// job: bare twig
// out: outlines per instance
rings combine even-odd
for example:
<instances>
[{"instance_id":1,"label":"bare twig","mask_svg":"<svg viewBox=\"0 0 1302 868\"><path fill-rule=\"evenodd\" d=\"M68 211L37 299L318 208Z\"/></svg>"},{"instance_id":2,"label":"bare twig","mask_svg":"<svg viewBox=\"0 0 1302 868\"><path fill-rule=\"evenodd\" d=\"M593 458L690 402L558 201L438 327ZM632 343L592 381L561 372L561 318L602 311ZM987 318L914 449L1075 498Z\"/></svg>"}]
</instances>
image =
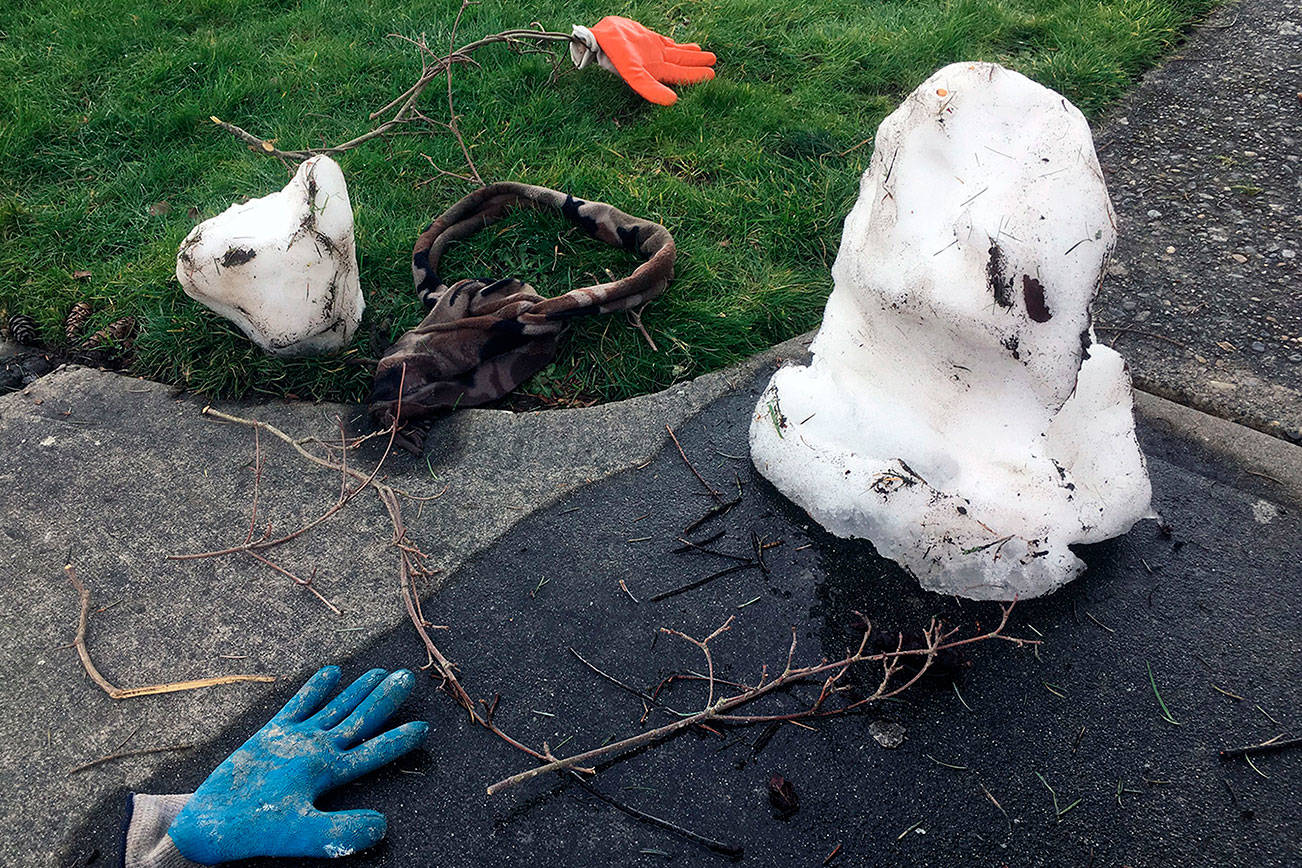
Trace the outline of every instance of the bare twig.
<instances>
[{"instance_id":1,"label":"bare twig","mask_svg":"<svg viewBox=\"0 0 1302 868\"><path fill-rule=\"evenodd\" d=\"M602 670L583 657L580 653L571 646L567 646L568 651L585 666L600 677L608 681L645 702L657 706L663 705L658 699L630 685Z\"/></svg>"},{"instance_id":2,"label":"bare twig","mask_svg":"<svg viewBox=\"0 0 1302 868\"><path fill-rule=\"evenodd\" d=\"M758 568L758 563L747 561L717 571L697 580L658 593L649 598L649 602L657 602L700 587L722 577L744 569L753 568Z\"/></svg>"},{"instance_id":3,"label":"bare twig","mask_svg":"<svg viewBox=\"0 0 1302 868\"><path fill-rule=\"evenodd\" d=\"M450 120L445 125L458 139L474 180L482 185L482 181L457 126L457 119L452 105L451 68L455 63L474 64L471 53L486 46L500 44L522 53L552 53L542 46L573 41L572 34L525 28L514 28L484 37L457 48L450 44L448 55L434 58L423 35L417 39L392 35L417 46L423 60L421 74L411 87L369 116L371 122L392 112L388 118L370 130L347 141L328 147L285 150L276 147L274 140L259 137L233 124L211 116L212 122L249 145L251 150L286 161L302 161L319 154L332 155L351 150L375 139L395 133L399 127L414 120L430 120L419 112L418 103L427 86L440 77L447 77ZM457 27L468 2L463 2L452 30L452 39L454 43Z\"/></svg>"},{"instance_id":4,"label":"bare twig","mask_svg":"<svg viewBox=\"0 0 1302 868\"><path fill-rule=\"evenodd\" d=\"M641 335L647 343L652 352L659 352L658 348L652 337L643 322L642 313L646 306L645 304L640 307L635 309L628 309L627 316L630 323Z\"/></svg>"},{"instance_id":5,"label":"bare twig","mask_svg":"<svg viewBox=\"0 0 1302 868\"><path fill-rule=\"evenodd\" d=\"M1264 753L1295 747L1302 746L1302 737L1284 739L1282 734L1264 742L1246 746L1221 750L1218 754L1222 760L1238 757L1246 757L1251 754Z\"/></svg>"},{"instance_id":6,"label":"bare twig","mask_svg":"<svg viewBox=\"0 0 1302 868\"><path fill-rule=\"evenodd\" d=\"M313 578L303 579L283 567L253 551L244 551L248 556L289 578L297 585L304 587L326 606L336 615L342 616L343 612L320 593L315 587Z\"/></svg>"},{"instance_id":7,"label":"bare twig","mask_svg":"<svg viewBox=\"0 0 1302 868\"><path fill-rule=\"evenodd\" d=\"M86 643L90 606L90 594L88 588L79 579L71 563L65 565L65 573L77 591L80 599L80 614L76 636L73 644L88 675L110 698L117 700L191 690L242 682L274 683L275 677L260 675L233 675L158 684L126 689L115 686L101 674L91 659Z\"/></svg>"},{"instance_id":8,"label":"bare twig","mask_svg":"<svg viewBox=\"0 0 1302 868\"><path fill-rule=\"evenodd\" d=\"M706 489L713 499L720 505L724 502L722 496L701 474L687 457L675 433L671 427L667 425L665 427L676 447L685 464Z\"/></svg>"},{"instance_id":9,"label":"bare twig","mask_svg":"<svg viewBox=\"0 0 1302 868\"><path fill-rule=\"evenodd\" d=\"M182 744L178 745L165 746L111 753L70 769L66 774L70 775L75 774L108 762L132 757L148 755L159 753L186 750L192 748L194 744Z\"/></svg>"},{"instance_id":10,"label":"bare twig","mask_svg":"<svg viewBox=\"0 0 1302 868\"><path fill-rule=\"evenodd\" d=\"M461 149L472 177L479 186L484 186L484 182L476 167L468 147L460 131L453 101L452 74L453 63L445 63L446 75L446 89L449 117L447 126L456 139ZM449 58L455 54L454 49L457 31L466 8L471 4L471 0L462 0L452 26L449 42Z\"/></svg>"},{"instance_id":11,"label":"bare twig","mask_svg":"<svg viewBox=\"0 0 1302 868\"><path fill-rule=\"evenodd\" d=\"M737 858L743 855L744 851L742 847L705 836L651 814L647 813L616 800L593 786L576 773L570 772L580 787L602 801L635 818L671 832L701 845L710 850L732 858Z\"/></svg>"},{"instance_id":12,"label":"bare twig","mask_svg":"<svg viewBox=\"0 0 1302 868\"><path fill-rule=\"evenodd\" d=\"M731 627L732 617L704 640L697 640L677 631L666 630L700 647L707 656L709 699L701 711L656 728L564 758L553 758L541 765L500 780L486 789L490 796L548 773L570 769L667 739L690 727L716 722L742 725L844 714L867 703L897 695L916 683L929 669L937 653L976 642L1000 639L1018 644L1037 644L1033 641L1004 634L1014 603L1004 607L999 623L988 632L962 639L953 638L957 630L947 630L935 620L924 633L924 647L867 654L870 625L866 628L858 649L840 660L799 667L792 666L795 649L794 633L786 667L779 676L765 682L763 674L756 686L742 688L734 694L714 700L715 677L708 643ZM753 715L733 714L736 710L774 692L817 678L825 679L818 700L804 711L781 715ZM824 710L820 706L836 688L836 681L851 667L874 662L882 665L885 675L876 690L868 696L837 708ZM917 673L901 684L892 683L902 658L922 658Z\"/></svg>"}]
</instances>

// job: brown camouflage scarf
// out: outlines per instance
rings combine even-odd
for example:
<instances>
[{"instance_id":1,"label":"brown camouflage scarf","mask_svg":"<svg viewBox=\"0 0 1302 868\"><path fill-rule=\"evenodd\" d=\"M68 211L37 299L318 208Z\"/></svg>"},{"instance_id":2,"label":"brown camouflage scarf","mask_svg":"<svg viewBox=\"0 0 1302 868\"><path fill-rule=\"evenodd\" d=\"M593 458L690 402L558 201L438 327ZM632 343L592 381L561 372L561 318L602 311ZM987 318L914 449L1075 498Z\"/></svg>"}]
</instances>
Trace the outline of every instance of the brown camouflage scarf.
<instances>
[{"instance_id":1,"label":"brown camouflage scarf","mask_svg":"<svg viewBox=\"0 0 1302 868\"><path fill-rule=\"evenodd\" d=\"M371 415L382 425L391 425L400 403L401 422L419 420L443 409L484 404L503 396L552 362L561 333L573 317L632 309L660 295L672 279L676 252L671 234L661 225L629 215L605 203L585 201L549 188L506 182L489 185L472 192L434 221L416 240L412 263L415 286L429 312L421 323L394 343L379 361L369 402ZM514 205L557 211L593 237L646 259L631 275L619 280L575 289L554 298L541 297L530 285L514 278L460 280L448 286L438 274L438 262L448 246L499 220Z\"/></svg>"}]
</instances>

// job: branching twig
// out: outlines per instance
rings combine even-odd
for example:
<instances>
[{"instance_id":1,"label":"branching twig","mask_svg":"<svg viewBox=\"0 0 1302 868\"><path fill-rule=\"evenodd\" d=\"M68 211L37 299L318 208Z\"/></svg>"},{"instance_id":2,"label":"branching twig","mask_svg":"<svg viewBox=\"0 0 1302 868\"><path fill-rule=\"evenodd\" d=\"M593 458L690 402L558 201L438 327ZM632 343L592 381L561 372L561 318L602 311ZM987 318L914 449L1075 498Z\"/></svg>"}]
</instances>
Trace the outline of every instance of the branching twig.
<instances>
[{"instance_id":1,"label":"branching twig","mask_svg":"<svg viewBox=\"0 0 1302 868\"><path fill-rule=\"evenodd\" d=\"M642 318L642 313L646 306L645 304L640 307L627 310L627 317L630 323L641 335L647 343L652 352L659 352L658 347L644 324Z\"/></svg>"},{"instance_id":2,"label":"branching twig","mask_svg":"<svg viewBox=\"0 0 1302 868\"><path fill-rule=\"evenodd\" d=\"M378 474L392 447L396 427L389 428L390 437L384 455L374 471L368 475L343 463L338 463L307 450L302 444L275 426L263 421L235 416L205 406L203 414L227 422L249 426L266 432L283 441L309 462L344 474L362 484L348 493L348 500L368 487L374 491L388 514L393 528L392 545L397 554L399 587L407 613L427 653L426 668L433 668L442 681L442 686L468 714L473 722L487 729L509 744L534 758L545 762L551 759L548 753L528 747L500 729L492 719L496 703L481 710L462 686L457 677L455 664L442 653L428 632L430 626L421 613L418 593L415 587L415 577L431 575L433 571L427 566L425 554L410 540L402 513L399 490L380 479ZM592 773L591 769L575 766L577 770ZM398 392L400 397L403 390L401 379ZM400 417L400 405L394 419ZM244 550L236 546L234 551ZM402 377L405 381L405 366Z\"/></svg>"},{"instance_id":3,"label":"branching twig","mask_svg":"<svg viewBox=\"0 0 1302 868\"><path fill-rule=\"evenodd\" d=\"M934 620L924 634L924 647L876 653L866 653L871 625L866 628L858 650L840 660L793 668L792 663L796 646L794 633L786 667L780 675L768 682L761 678L757 686L744 688L734 694L715 700L713 694L715 683L708 643L731 626L732 618L704 640L697 640L676 631L669 631L701 647L711 668L707 678L710 688L709 701L701 711L654 729L564 758L553 758L541 765L500 780L486 789L490 796L548 773L570 769L666 739L688 728L711 722L749 724L844 714L867 703L895 696L912 686L928 671L938 653L977 642L1000 639L1018 644L1038 644L1034 641L1003 634L1015 602L1003 607L1000 622L988 632L962 639L953 639L956 629L945 630L942 624ZM809 709L784 715L739 715L732 712L774 692L815 678L825 679L818 699ZM824 710L820 707L847 669L865 663L879 663L886 673L876 690L867 697L834 709ZM892 684L899 660L904 658L922 658L917 673L901 684Z\"/></svg>"},{"instance_id":4,"label":"branching twig","mask_svg":"<svg viewBox=\"0 0 1302 868\"><path fill-rule=\"evenodd\" d=\"M421 53L422 73L411 87L369 116L372 122L385 115L390 117L370 130L347 141L329 147L283 150L275 146L274 140L261 138L236 125L212 116L210 121L248 144L251 150L287 161L301 161L320 154L333 155L354 149L372 140L394 133L398 127L414 120L429 120L419 111L418 103L428 85L440 77L446 77L450 120L445 125L456 137L468 163L473 180L482 185L481 179L459 130L452 102L451 68L455 63L475 64L471 56L476 50L490 45L501 44L522 53L552 53L548 49L540 47L555 43L570 43L573 39L572 34L517 27L490 35L453 49L457 28L468 2L463 2L457 14L447 55L436 57L430 51L423 35L416 39L390 34L416 46Z\"/></svg>"}]
</instances>

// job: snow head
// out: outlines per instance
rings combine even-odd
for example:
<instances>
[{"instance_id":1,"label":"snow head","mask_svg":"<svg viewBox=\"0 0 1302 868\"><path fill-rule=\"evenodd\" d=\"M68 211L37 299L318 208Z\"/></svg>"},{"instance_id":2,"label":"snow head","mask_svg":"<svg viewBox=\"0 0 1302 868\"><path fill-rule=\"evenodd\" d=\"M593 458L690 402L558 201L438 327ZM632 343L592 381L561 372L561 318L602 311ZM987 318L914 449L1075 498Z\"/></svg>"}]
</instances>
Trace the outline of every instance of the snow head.
<instances>
[{"instance_id":1,"label":"snow head","mask_svg":"<svg viewBox=\"0 0 1302 868\"><path fill-rule=\"evenodd\" d=\"M347 345L360 321L365 304L360 287L355 247L353 215L342 170L330 157L316 156L302 163L284 190L234 206L195 227L185 238L178 253L176 273L185 293L233 322L260 347L274 355L299 355L335 351Z\"/></svg>"},{"instance_id":2,"label":"snow head","mask_svg":"<svg viewBox=\"0 0 1302 868\"><path fill-rule=\"evenodd\" d=\"M750 430L752 457L759 471L833 534L871 539L880 553L904 565L927 589L981 600L1044 595L1077 576L1085 567L1067 547L1119 535L1150 513L1150 483L1134 433L1129 374L1118 353L1093 341L1089 309L1116 238L1115 219L1086 120L1064 97L994 63L958 63L936 72L883 122L833 269L834 286L808 367L786 367L775 374L757 407Z\"/></svg>"}]
</instances>

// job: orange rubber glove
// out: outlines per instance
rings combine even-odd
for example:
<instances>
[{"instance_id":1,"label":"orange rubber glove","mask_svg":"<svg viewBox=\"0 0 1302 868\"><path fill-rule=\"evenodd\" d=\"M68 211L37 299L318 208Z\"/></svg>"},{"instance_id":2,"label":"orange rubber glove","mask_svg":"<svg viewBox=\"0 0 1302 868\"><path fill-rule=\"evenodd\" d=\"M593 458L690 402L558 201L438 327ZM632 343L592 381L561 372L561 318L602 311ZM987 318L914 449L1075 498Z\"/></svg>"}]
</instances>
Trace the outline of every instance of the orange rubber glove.
<instances>
[{"instance_id":1,"label":"orange rubber glove","mask_svg":"<svg viewBox=\"0 0 1302 868\"><path fill-rule=\"evenodd\" d=\"M665 84L690 84L713 79L716 56L694 43L679 44L633 20L617 16L606 16L590 29L575 24L573 34L581 44L571 43L571 57L579 68L585 67L595 59L602 67L620 76L627 84L648 101L667 106L677 101L677 95Z\"/></svg>"}]
</instances>

